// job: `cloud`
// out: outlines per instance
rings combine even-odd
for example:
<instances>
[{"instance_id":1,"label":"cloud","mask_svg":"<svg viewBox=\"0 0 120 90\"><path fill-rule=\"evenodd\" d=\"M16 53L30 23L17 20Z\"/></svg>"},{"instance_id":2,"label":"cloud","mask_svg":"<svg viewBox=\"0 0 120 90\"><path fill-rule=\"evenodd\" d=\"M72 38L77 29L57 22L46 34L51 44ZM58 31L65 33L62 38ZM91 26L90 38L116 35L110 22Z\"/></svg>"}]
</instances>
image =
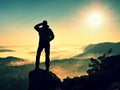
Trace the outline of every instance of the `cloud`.
<instances>
[{"instance_id":1,"label":"cloud","mask_svg":"<svg viewBox=\"0 0 120 90\"><path fill-rule=\"evenodd\" d=\"M31 62L27 60L21 59L23 60L15 61L11 61L9 64L9 66L20 66L28 64L32 63Z\"/></svg>"},{"instance_id":2,"label":"cloud","mask_svg":"<svg viewBox=\"0 0 120 90\"><path fill-rule=\"evenodd\" d=\"M77 54L82 52L83 48L82 49L81 45L72 45L66 44L68 45L64 44L60 44L56 45L52 45L50 51L50 56L51 60L60 59L69 58L74 56L77 55ZM36 51L34 50L32 50L27 53L30 55L36 56L37 49ZM45 55L44 49L41 54L42 57L46 57L45 56L44 53Z\"/></svg>"},{"instance_id":3,"label":"cloud","mask_svg":"<svg viewBox=\"0 0 120 90\"><path fill-rule=\"evenodd\" d=\"M8 49L0 49L0 52L16 52L14 50Z\"/></svg>"},{"instance_id":4,"label":"cloud","mask_svg":"<svg viewBox=\"0 0 120 90\"><path fill-rule=\"evenodd\" d=\"M4 46L0 46L0 52L16 52L14 50L8 49L8 48Z\"/></svg>"},{"instance_id":5,"label":"cloud","mask_svg":"<svg viewBox=\"0 0 120 90\"><path fill-rule=\"evenodd\" d=\"M79 60L81 59L73 59L69 58L69 59L55 60L51 62L51 69L50 70L57 74L59 78L63 79L67 77L71 77L70 78L77 76L87 75L86 70L87 72L89 60L87 59L81 60L83 59Z\"/></svg>"},{"instance_id":6,"label":"cloud","mask_svg":"<svg viewBox=\"0 0 120 90\"><path fill-rule=\"evenodd\" d=\"M57 76L62 80L67 77L74 78L72 77L79 76L86 75L88 74L84 71L80 72L81 71L74 71L73 68L75 69L78 69L72 66L73 67L72 69L68 69L69 67L68 68L64 68L58 65L59 66L52 67L51 70L52 72L56 73Z\"/></svg>"},{"instance_id":7,"label":"cloud","mask_svg":"<svg viewBox=\"0 0 120 90\"><path fill-rule=\"evenodd\" d=\"M4 46L0 46L0 50L2 48L6 48Z\"/></svg>"},{"instance_id":8,"label":"cloud","mask_svg":"<svg viewBox=\"0 0 120 90\"><path fill-rule=\"evenodd\" d=\"M34 51L30 51L32 52L28 52L28 54L35 55L37 53Z\"/></svg>"}]
</instances>

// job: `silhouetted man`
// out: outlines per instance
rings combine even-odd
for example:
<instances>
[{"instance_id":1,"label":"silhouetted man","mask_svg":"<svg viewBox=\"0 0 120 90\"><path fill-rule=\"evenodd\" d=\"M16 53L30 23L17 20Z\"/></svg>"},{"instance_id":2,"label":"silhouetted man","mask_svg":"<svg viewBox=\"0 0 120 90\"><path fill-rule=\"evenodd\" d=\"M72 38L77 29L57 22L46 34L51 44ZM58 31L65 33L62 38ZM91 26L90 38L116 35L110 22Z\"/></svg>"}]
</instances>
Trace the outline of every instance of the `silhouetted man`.
<instances>
[{"instance_id":1,"label":"silhouetted man","mask_svg":"<svg viewBox=\"0 0 120 90\"><path fill-rule=\"evenodd\" d=\"M43 22L36 25L35 24L35 28L34 26L35 30L37 30L39 34L39 45L37 50L36 59L36 64L35 62L37 70L39 67L39 61L42 50L45 49L45 61L46 71L49 71L50 63L50 57L49 59L50 51L50 41L54 39L54 34L50 28L49 27L46 20L43 21Z\"/></svg>"}]
</instances>

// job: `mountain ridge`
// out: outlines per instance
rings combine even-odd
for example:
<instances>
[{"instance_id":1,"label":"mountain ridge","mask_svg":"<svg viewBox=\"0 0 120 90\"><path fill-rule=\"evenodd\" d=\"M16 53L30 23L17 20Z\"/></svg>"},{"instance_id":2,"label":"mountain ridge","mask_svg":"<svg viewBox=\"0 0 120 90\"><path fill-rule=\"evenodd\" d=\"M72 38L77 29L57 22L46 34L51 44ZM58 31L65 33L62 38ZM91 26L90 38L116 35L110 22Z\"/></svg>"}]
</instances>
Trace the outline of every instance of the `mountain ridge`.
<instances>
[{"instance_id":1,"label":"mountain ridge","mask_svg":"<svg viewBox=\"0 0 120 90\"><path fill-rule=\"evenodd\" d=\"M119 55L120 53L120 42L115 42L117 43L111 42L103 42L101 43L93 44L89 44L89 45L85 47L82 54L79 54L73 57L74 58L85 58L96 57L106 52L110 49L112 49L112 53L110 54L115 55Z\"/></svg>"}]
</instances>

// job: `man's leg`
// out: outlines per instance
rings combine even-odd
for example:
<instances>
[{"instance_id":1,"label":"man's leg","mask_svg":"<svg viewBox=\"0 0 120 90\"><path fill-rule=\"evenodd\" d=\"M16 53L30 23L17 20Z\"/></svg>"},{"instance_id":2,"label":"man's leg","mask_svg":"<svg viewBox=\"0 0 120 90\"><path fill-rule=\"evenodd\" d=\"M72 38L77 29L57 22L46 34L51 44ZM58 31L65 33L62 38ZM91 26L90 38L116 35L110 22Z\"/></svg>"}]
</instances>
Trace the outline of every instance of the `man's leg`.
<instances>
[{"instance_id":1,"label":"man's leg","mask_svg":"<svg viewBox=\"0 0 120 90\"><path fill-rule=\"evenodd\" d=\"M35 66L36 64L36 69L39 69L40 57L41 53L43 49L43 45L39 45L37 50L36 59Z\"/></svg>"},{"instance_id":2,"label":"man's leg","mask_svg":"<svg viewBox=\"0 0 120 90\"><path fill-rule=\"evenodd\" d=\"M49 59L50 52L50 44L46 44L48 45L45 45L45 57L46 55L45 59L46 59L45 63L46 67L46 71L49 71L50 63L50 57Z\"/></svg>"}]
</instances>

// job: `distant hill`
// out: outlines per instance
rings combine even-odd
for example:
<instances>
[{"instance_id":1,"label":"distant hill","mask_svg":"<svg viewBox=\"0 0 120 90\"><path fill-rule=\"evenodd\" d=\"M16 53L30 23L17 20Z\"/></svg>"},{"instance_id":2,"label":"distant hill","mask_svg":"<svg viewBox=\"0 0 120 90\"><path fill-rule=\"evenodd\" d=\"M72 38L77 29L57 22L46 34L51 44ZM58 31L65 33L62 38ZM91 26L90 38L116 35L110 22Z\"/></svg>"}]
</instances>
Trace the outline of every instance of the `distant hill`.
<instances>
[{"instance_id":1,"label":"distant hill","mask_svg":"<svg viewBox=\"0 0 120 90\"><path fill-rule=\"evenodd\" d=\"M88 64L89 60L87 59L82 60L78 59L68 58L69 59L55 60L51 61L51 65L50 70L57 74L61 79L68 77L80 76L81 75L86 74L86 72L85 72L88 68ZM0 65L1 65L0 69L1 75L0 73L0 78L7 77L20 77L24 78L28 76L29 71L33 70L35 66L34 64L28 64L16 66L15 67L13 63L13 66L10 64L11 62L14 63L15 62L16 64L17 60L19 62L24 62L24 59L19 58L15 57L7 57L5 58L0 58ZM44 67L45 63L41 63L40 66L42 69L46 68Z\"/></svg>"},{"instance_id":2,"label":"distant hill","mask_svg":"<svg viewBox=\"0 0 120 90\"><path fill-rule=\"evenodd\" d=\"M21 58L10 56L9 56L5 58L0 58L0 69L5 68L7 65L8 67L11 62L23 61L23 59Z\"/></svg>"},{"instance_id":3,"label":"distant hill","mask_svg":"<svg viewBox=\"0 0 120 90\"><path fill-rule=\"evenodd\" d=\"M91 44L89 45L85 48L84 49L82 54L79 54L73 57L74 58L85 58L96 57L106 52L111 48L112 50L112 55L119 55L120 53L120 42L115 43L109 42L103 42L105 43Z\"/></svg>"}]
</instances>

